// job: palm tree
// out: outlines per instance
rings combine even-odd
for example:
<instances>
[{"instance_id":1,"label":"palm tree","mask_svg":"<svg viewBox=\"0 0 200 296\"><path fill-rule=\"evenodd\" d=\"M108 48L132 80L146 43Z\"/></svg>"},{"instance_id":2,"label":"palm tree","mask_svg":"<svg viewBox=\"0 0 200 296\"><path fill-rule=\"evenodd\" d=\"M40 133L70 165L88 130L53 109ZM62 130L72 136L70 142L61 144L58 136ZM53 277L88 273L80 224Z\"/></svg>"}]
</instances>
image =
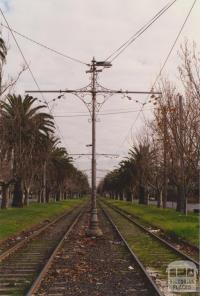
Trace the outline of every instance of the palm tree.
<instances>
[{"instance_id":1,"label":"palm tree","mask_svg":"<svg viewBox=\"0 0 200 296\"><path fill-rule=\"evenodd\" d=\"M64 193L64 187L66 179L69 178L72 172L73 168L72 162L72 158L68 156L68 154L65 148L63 147L53 147L53 148L48 158L48 162L47 166L48 166L49 177L51 185L51 186L55 192L56 196L56 200L61 200Z\"/></svg>"},{"instance_id":2,"label":"palm tree","mask_svg":"<svg viewBox=\"0 0 200 296\"><path fill-rule=\"evenodd\" d=\"M129 160L133 162L135 166L136 180L137 180L139 203L142 204L147 204L148 202L148 198L147 193L148 183L150 176L152 164L153 156L153 151L151 151L150 146L149 144L139 144L139 146L138 147L134 146L133 148L129 150Z\"/></svg>"},{"instance_id":3,"label":"palm tree","mask_svg":"<svg viewBox=\"0 0 200 296\"><path fill-rule=\"evenodd\" d=\"M2 123L1 138L4 149L4 152L8 159L12 159L12 165L13 175L15 179L13 200L12 207L23 207L23 181L26 175L28 163L33 159L33 153L37 150L38 140L40 138L48 135L53 132L54 128L53 120L52 116L40 111L45 107L44 105L34 106L37 99L27 95L23 98L19 95L8 95L6 101L1 103L1 119Z\"/></svg>"},{"instance_id":4,"label":"palm tree","mask_svg":"<svg viewBox=\"0 0 200 296\"><path fill-rule=\"evenodd\" d=\"M133 201L133 193L139 198L139 203L146 204L148 200L147 195L147 191L149 183L152 165L153 157L153 152L150 148L149 144L139 144L138 148L135 146L129 150L129 156L119 163L119 168L114 170L108 174L106 176L101 184L101 191L109 193L111 197L120 197L121 199L125 196L126 200Z\"/></svg>"},{"instance_id":5,"label":"palm tree","mask_svg":"<svg viewBox=\"0 0 200 296\"><path fill-rule=\"evenodd\" d=\"M52 143L51 151L50 149L47 160L47 172L48 170L47 179L47 197L51 192L54 196L54 199L58 201L62 199L66 199L68 193L71 197L75 194L79 195L79 196L88 191L89 187L87 177L73 165L73 160L68 154L65 148L57 146L57 141Z\"/></svg>"},{"instance_id":6,"label":"palm tree","mask_svg":"<svg viewBox=\"0 0 200 296\"><path fill-rule=\"evenodd\" d=\"M124 190L124 186L122 178L120 169L118 168L108 173L105 177L99 189L101 193L105 193L109 194L109 197L118 199L119 196L122 196L122 194Z\"/></svg>"},{"instance_id":7,"label":"palm tree","mask_svg":"<svg viewBox=\"0 0 200 296\"><path fill-rule=\"evenodd\" d=\"M83 172L79 170L75 167L73 167L73 172L71 176L72 186L73 184L73 190L74 192L71 191L72 196L74 194L79 197L80 197L89 192L89 185L87 175L83 173Z\"/></svg>"},{"instance_id":8,"label":"palm tree","mask_svg":"<svg viewBox=\"0 0 200 296\"><path fill-rule=\"evenodd\" d=\"M126 159L120 162L120 169L119 167L120 175L120 180L123 185L123 189L125 196L125 197L128 201L132 201L133 199L133 194L136 177L136 172L134 160L130 158L131 159L127 158Z\"/></svg>"}]
</instances>

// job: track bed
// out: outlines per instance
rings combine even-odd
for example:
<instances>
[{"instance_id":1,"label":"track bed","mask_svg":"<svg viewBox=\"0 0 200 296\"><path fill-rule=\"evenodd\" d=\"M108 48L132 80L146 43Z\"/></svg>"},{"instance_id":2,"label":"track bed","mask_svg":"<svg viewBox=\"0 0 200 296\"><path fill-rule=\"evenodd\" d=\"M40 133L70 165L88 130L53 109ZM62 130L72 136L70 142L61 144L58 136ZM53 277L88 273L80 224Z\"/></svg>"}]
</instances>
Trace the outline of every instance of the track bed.
<instances>
[{"instance_id":1,"label":"track bed","mask_svg":"<svg viewBox=\"0 0 200 296\"><path fill-rule=\"evenodd\" d=\"M107 295L112 296L129 295L142 296L156 295L148 281L140 270L117 233L113 229L110 223L101 211L99 211L100 227L102 228L104 235L102 238L90 238L85 235L85 231L88 224L89 215L86 212L82 217L72 233L69 236L56 256L49 271L35 295L62 296L60 295L81 296L100 296Z\"/></svg>"}]
</instances>

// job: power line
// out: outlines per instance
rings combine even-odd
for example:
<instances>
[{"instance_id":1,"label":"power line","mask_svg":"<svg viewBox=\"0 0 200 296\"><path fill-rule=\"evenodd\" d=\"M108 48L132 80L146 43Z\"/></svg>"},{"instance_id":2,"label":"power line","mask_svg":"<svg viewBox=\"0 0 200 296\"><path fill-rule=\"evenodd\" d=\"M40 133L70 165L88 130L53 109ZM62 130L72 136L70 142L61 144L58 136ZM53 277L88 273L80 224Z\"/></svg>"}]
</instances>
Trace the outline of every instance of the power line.
<instances>
[{"instance_id":1,"label":"power line","mask_svg":"<svg viewBox=\"0 0 200 296\"><path fill-rule=\"evenodd\" d=\"M139 109L137 110L133 109L135 110L130 110L130 108L116 108L118 109L114 108L112 109L108 108L110 109L103 109L105 110L101 112L103 113L97 113L100 114L110 112L116 112L131 111L129 112L135 111L139 111ZM65 115L76 114L74 115L84 114L88 115L88 111L69 111L65 113ZM144 110L148 110L149 109L149 110L152 108L150 108Z\"/></svg>"},{"instance_id":2,"label":"power line","mask_svg":"<svg viewBox=\"0 0 200 296\"><path fill-rule=\"evenodd\" d=\"M14 40L21 55L31 75L33 80L34 80L34 82L39 90L40 90L40 88L34 75L24 55L20 47L18 42L15 37L15 36L12 31L4 14L1 8L0 7L0 11L3 17L3 18L7 25L8 29L9 29Z\"/></svg>"},{"instance_id":3,"label":"power line","mask_svg":"<svg viewBox=\"0 0 200 296\"><path fill-rule=\"evenodd\" d=\"M153 86L154 87L157 82L157 81L159 78L168 60L177 42L182 32L189 17L193 9L195 4L196 4L197 0L194 0L194 1L186 17L184 22L181 27L176 38L164 62L163 65L160 70L157 76Z\"/></svg>"},{"instance_id":4,"label":"power line","mask_svg":"<svg viewBox=\"0 0 200 296\"><path fill-rule=\"evenodd\" d=\"M129 109L131 108L119 108L115 109L115 108L113 109L106 109L102 112L105 113L110 112L114 112L129 111L134 111ZM88 115L88 112L86 111L69 111L65 113L66 115L75 114L75 115L84 114Z\"/></svg>"},{"instance_id":5,"label":"power line","mask_svg":"<svg viewBox=\"0 0 200 296\"><path fill-rule=\"evenodd\" d=\"M112 62L129 46L139 37L148 29L151 25L165 13L177 0L173 0L172 3L165 5L158 13L139 30L124 43L108 57L106 60L109 60L113 55L113 58L109 61Z\"/></svg>"},{"instance_id":6,"label":"power line","mask_svg":"<svg viewBox=\"0 0 200 296\"><path fill-rule=\"evenodd\" d=\"M167 63L178 40L184 28L191 13L197 1L198 0L194 0L194 1L188 13L187 14L185 19L174 41L166 58L160 70L158 75L157 76L155 82L153 84L152 89L154 88L158 80L161 75L163 70ZM143 110L144 106L142 106L137 115L135 119L128 132L128 133L124 139L121 145L123 145L125 141L126 141L129 134L138 119L140 114Z\"/></svg>"},{"instance_id":7,"label":"power line","mask_svg":"<svg viewBox=\"0 0 200 296\"><path fill-rule=\"evenodd\" d=\"M9 27L1 23L1 27L2 26L7 29L13 32L23 38L33 43L50 51L54 53L55 54L59 55L63 57L79 63L86 65L88 65L88 64L78 59L67 55L57 50L50 48L50 47L39 42L34 40L31 38L21 33L20 33L12 28Z\"/></svg>"},{"instance_id":8,"label":"power line","mask_svg":"<svg viewBox=\"0 0 200 296\"><path fill-rule=\"evenodd\" d=\"M123 111L117 112L102 113L98 113L98 116L115 115L121 114L132 113L140 111L140 109L138 110ZM88 117L89 115L89 113L85 114L81 114L71 115L54 115L54 117L58 117L65 118L70 117L68 118L75 117ZM144 111L153 110L156 108L147 108L149 109L145 109Z\"/></svg>"},{"instance_id":9,"label":"power line","mask_svg":"<svg viewBox=\"0 0 200 296\"><path fill-rule=\"evenodd\" d=\"M40 92L43 99L46 105L49 110L49 111L52 116L56 127L60 136L63 140L64 142L64 139L60 131L60 129L57 124L54 118L50 108L47 101L45 99L42 93L41 93L39 85L26 59L18 42L11 28L0 6L0 11L3 17L3 18L7 25L8 29L9 29L12 36L21 55L26 65L37 88Z\"/></svg>"},{"instance_id":10,"label":"power line","mask_svg":"<svg viewBox=\"0 0 200 296\"><path fill-rule=\"evenodd\" d=\"M133 35L128 39L129 40L125 42L111 54L108 56L106 60L108 60L121 49L127 44L137 35L141 32L143 28L145 28L150 21L143 26ZM156 14L151 20L155 18L164 8ZM167 4L165 7L166 7L169 5Z\"/></svg>"}]
</instances>

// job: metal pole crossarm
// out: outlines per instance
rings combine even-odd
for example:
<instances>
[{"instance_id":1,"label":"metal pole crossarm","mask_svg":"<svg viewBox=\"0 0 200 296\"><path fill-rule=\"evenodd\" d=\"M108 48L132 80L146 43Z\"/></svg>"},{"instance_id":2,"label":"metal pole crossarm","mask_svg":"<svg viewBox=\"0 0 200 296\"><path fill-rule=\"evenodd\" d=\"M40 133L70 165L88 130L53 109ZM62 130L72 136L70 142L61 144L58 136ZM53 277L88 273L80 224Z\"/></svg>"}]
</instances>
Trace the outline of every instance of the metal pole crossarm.
<instances>
[{"instance_id":1,"label":"metal pole crossarm","mask_svg":"<svg viewBox=\"0 0 200 296\"><path fill-rule=\"evenodd\" d=\"M121 94L145 94L158 95L162 95L162 93L161 92L145 91L128 91L124 90L126 91L120 90L112 90L108 91L110 90L106 91L102 90L103 91L99 90L101 91L97 91L97 93L106 93Z\"/></svg>"},{"instance_id":2,"label":"metal pole crossarm","mask_svg":"<svg viewBox=\"0 0 200 296\"><path fill-rule=\"evenodd\" d=\"M72 90L68 89L70 90L26 90L25 93L92 93L92 90Z\"/></svg>"},{"instance_id":3,"label":"metal pole crossarm","mask_svg":"<svg viewBox=\"0 0 200 296\"><path fill-rule=\"evenodd\" d=\"M139 91L115 90L98 90L94 91L90 90L28 90L24 92L27 93L97 93L95 94L99 93L122 94L143 94L158 95L162 95L162 92L144 91Z\"/></svg>"}]
</instances>

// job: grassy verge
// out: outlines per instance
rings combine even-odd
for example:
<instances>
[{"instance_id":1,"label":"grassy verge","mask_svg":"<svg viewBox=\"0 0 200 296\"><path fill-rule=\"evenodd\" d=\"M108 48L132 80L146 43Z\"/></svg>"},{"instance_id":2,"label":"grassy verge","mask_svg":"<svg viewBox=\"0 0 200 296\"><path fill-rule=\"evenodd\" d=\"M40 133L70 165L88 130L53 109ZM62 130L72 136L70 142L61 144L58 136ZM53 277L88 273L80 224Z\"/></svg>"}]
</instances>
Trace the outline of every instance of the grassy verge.
<instances>
[{"instance_id":1,"label":"grassy verge","mask_svg":"<svg viewBox=\"0 0 200 296\"><path fill-rule=\"evenodd\" d=\"M147 206L143 205L133 204L129 202L121 201L109 200L105 200L109 203L112 204L125 211L133 215L139 219L141 223L146 224L144 225L149 225L160 228L162 230L167 234L178 237L194 245L199 246L199 221L198 215L190 213L186 216L179 213L172 209L160 209L153 206Z\"/></svg>"},{"instance_id":2,"label":"grassy verge","mask_svg":"<svg viewBox=\"0 0 200 296\"><path fill-rule=\"evenodd\" d=\"M72 209L76 206L82 204L86 199L73 199L75 200L70 200L58 202L53 202L46 204L38 204L34 203L25 208L20 209L16 208L10 208L6 210L0 210L0 241L29 228L47 219L51 219L63 213Z\"/></svg>"}]
</instances>

